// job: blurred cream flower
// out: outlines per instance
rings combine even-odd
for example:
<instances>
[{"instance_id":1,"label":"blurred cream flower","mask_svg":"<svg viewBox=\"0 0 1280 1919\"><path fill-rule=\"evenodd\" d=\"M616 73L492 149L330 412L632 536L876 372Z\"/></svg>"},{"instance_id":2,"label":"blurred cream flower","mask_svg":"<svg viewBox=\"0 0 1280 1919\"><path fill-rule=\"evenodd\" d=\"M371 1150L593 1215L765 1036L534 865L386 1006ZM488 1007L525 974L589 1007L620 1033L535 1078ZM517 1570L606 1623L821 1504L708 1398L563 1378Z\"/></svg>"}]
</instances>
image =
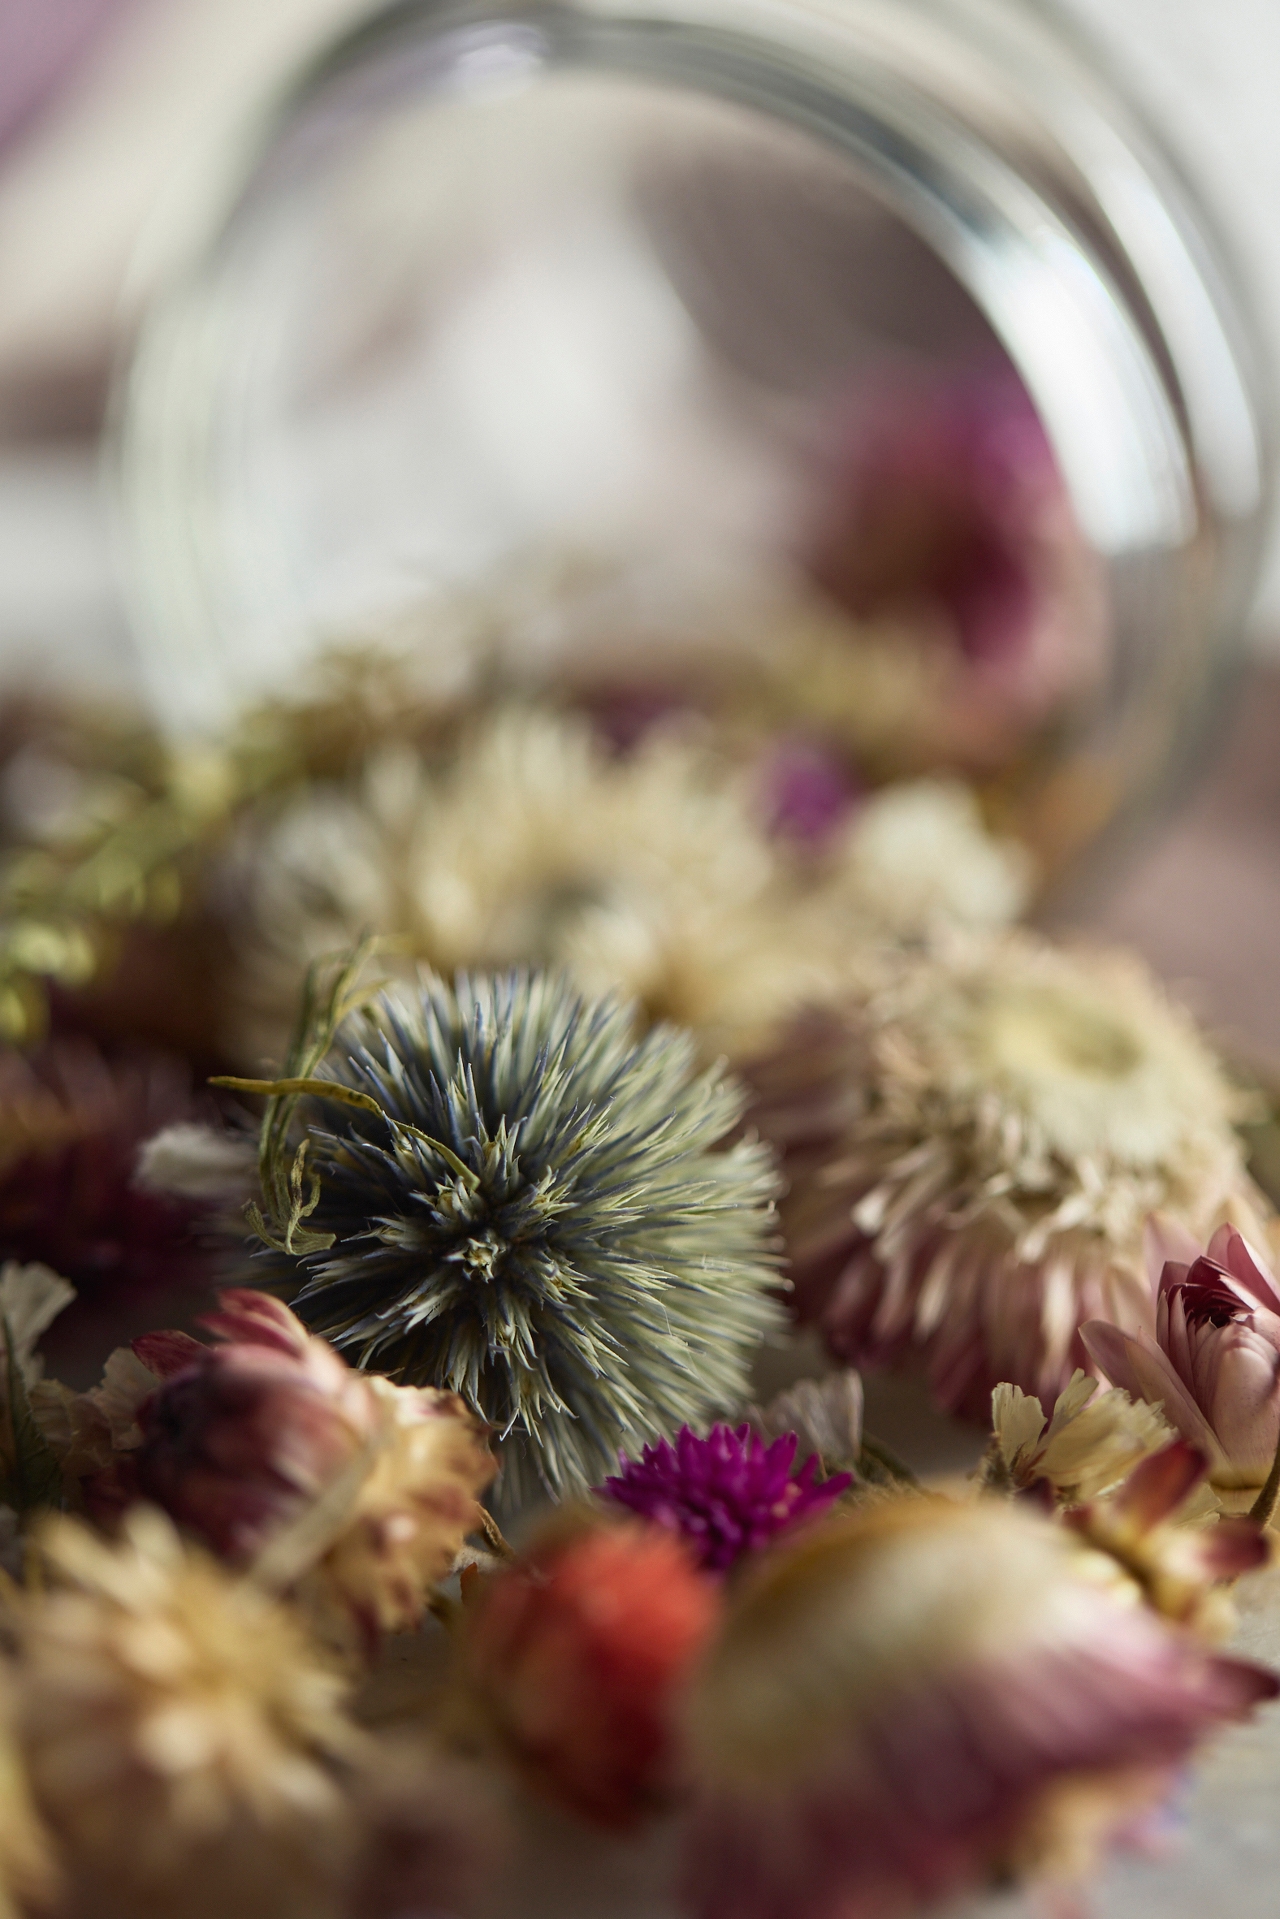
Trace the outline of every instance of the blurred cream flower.
<instances>
[{"instance_id":1,"label":"blurred cream flower","mask_svg":"<svg viewBox=\"0 0 1280 1919\"><path fill-rule=\"evenodd\" d=\"M235 1582L212 1561L185 1547L159 1513L136 1509L117 1544L108 1545L73 1520L56 1521L43 1534L42 1548L53 1589L31 1593L17 1617L20 1655L15 1671L18 1733L37 1807L52 1833L70 1885L66 1913L96 1919L226 1919L324 1919L350 1849L349 1817L338 1775L357 1738L341 1711L342 1685L321 1663L295 1618L249 1583Z\"/></svg>"},{"instance_id":2,"label":"blurred cream flower","mask_svg":"<svg viewBox=\"0 0 1280 1919\"><path fill-rule=\"evenodd\" d=\"M1055 1404L1048 1423L1040 1402L1007 1382L995 1388L992 1395L993 1446L986 1473L987 1481L1021 1491L1041 1482L1048 1483L1057 1502L1071 1507L1114 1488L1141 1461L1163 1448L1174 1435L1160 1411L1117 1390L1100 1390L1097 1380L1077 1370Z\"/></svg>"},{"instance_id":3,"label":"blurred cream flower","mask_svg":"<svg viewBox=\"0 0 1280 1919\"><path fill-rule=\"evenodd\" d=\"M1143 1269L1143 1225L1158 1208L1205 1232L1227 1211L1244 1225L1263 1202L1248 1178L1232 1121L1237 1099L1224 1071L1188 1017L1169 1002L1143 965L1125 954L1065 951L1025 932L987 943L957 941L902 962L837 1016L799 1026L753 1074L759 1093L754 1120L787 1154L793 1188L782 1212L800 1316L820 1323L835 1354L855 1365L894 1363L918 1351L941 1404L986 1419L992 1388L1006 1380L1042 1398L1056 1397L1077 1366L1090 1366L1078 1328L1093 1317L1132 1329L1153 1324L1153 1300Z\"/></svg>"},{"instance_id":4,"label":"blurred cream flower","mask_svg":"<svg viewBox=\"0 0 1280 1919\"><path fill-rule=\"evenodd\" d=\"M830 885L837 899L843 896L870 924L899 939L921 938L953 926L995 930L1013 923L1029 904L1034 876L1031 854L1015 840L997 838L986 829L973 791L959 781L923 780L889 786L866 801L844 834Z\"/></svg>"},{"instance_id":5,"label":"blurred cream flower","mask_svg":"<svg viewBox=\"0 0 1280 1919\"><path fill-rule=\"evenodd\" d=\"M652 1017L675 1016L714 1036L713 1050L744 1021L754 1034L814 990L820 972L791 918L791 885L778 852L755 821L743 779L687 740L656 732L625 759L612 756L586 721L531 708L493 713L465 735L451 763L434 769L404 750L372 756L356 790L316 789L285 813L250 860L257 932L248 994L277 1031L287 1023L306 961L352 942L366 928L392 936L394 946L446 973L515 963L568 964L590 991L616 987L639 998Z\"/></svg>"}]
</instances>

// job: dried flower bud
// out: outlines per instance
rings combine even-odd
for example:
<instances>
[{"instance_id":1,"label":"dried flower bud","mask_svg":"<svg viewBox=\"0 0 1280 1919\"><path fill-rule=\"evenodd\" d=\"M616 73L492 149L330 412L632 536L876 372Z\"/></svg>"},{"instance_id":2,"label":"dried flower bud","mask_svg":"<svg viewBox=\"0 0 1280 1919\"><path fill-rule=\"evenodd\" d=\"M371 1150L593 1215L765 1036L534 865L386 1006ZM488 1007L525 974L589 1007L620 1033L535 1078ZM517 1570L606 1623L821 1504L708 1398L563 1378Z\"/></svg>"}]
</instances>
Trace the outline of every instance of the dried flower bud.
<instances>
[{"instance_id":1,"label":"dried flower bud","mask_svg":"<svg viewBox=\"0 0 1280 1919\"><path fill-rule=\"evenodd\" d=\"M185 1548L160 1514L138 1510L128 1518L119 1544L107 1545L73 1520L54 1521L41 1542L54 1587L31 1595L19 1616L20 1658L15 1669L18 1732L36 1804L53 1836L69 1882L66 1919L227 1919L328 1919L349 1864L352 1834L337 1774L357 1739L340 1709L343 1686L320 1661L295 1618L248 1582L236 1582L202 1554Z\"/></svg>"},{"instance_id":2,"label":"dried flower bud","mask_svg":"<svg viewBox=\"0 0 1280 1919\"><path fill-rule=\"evenodd\" d=\"M470 1682L501 1742L537 1788L587 1819L614 1828L631 1827L668 1800L679 1768L675 1732L682 1688L719 1622L719 1585L697 1569L683 1545L660 1528L585 1522L551 1531L537 1547L492 1579L468 1622L464 1659Z\"/></svg>"},{"instance_id":3,"label":"dried flower bud","mask_svg":"<svg viewBox=\"0 0 1280 1919\"><path fill-rule=\"evenodd\" d=\"M381 1633L416 1626L432 1585L447 1574L466 1534L479 1524L477 1497L496 1471L480 1424L453 1395L408 1388L353 1371L327 1343L310 1335L287 1307L263 1293L224 1292L220 1312L205 1323L227 1343L198 1350L194 1362L168 1379L140 1411L143 1439L136 1458L136 1488L230 1563L247 1564L274 1543L290 1563L274 1569L282 1584L306 1575L307 1597L330 1634L371 1645ZM296 1526L302 1529L281 1545L282 1534Z\"/></svg>"},{"instance_id":4,"label":"dried flower bud","mask_svg":"<svg viewBox=\"0 0 1280 1919\"><path fill-rule=\"evenodd\" d=\"M1117 1386L1160 1407L1175 1430L1206 1455L1214 1484L1226 1487L1254 1487L1265 1483L1280 1440L1280 1287L1264 1262L1239 1232L1227 1224L1215 1233L1203 1254L1190 1235L1170 1222L1155 1219L1147 1232L1148 1273L1155 1293L1155 1335L1129 1332L1095 1319L1081 1330L1091 1357Z\"/></svg>"},{"instance_id":5,"label":"dried flower bud","mask_svg":"<svg viewBox=\"0 0 1280 1919\"><path fill-rule=\"evenodd\" d=\"M692 1688L689 1749L695 1796L685 1876L697 1919L877 1919L1000 1877L1081 1870L1101 1842L1166 1791L1173 1772L1205 1732L1279 1690L1262 1669L1221 1658L1090 1578L1090 1563L1066 1529L1021 1508L990 1502L969 1506L913 1495L831 1519L747 1580Z\"/></svg>"}]
</instances>

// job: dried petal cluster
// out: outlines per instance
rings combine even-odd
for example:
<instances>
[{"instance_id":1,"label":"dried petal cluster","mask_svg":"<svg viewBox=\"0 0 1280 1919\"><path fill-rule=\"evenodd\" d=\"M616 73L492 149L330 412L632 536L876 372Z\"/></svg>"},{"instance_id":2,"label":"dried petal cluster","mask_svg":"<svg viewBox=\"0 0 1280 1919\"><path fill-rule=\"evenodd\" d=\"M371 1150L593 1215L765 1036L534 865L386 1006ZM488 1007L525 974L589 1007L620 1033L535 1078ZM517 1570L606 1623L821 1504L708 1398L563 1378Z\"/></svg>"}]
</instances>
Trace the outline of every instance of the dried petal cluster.
<instances>
[{"instance_id":1,"label":"dried petal cluster","mask_svg":"<svg viewBox=\"0 0 1280 1919\"><path fill-rule=\"evenodd\" d=\"M1267 1264L1236 1229L1223 1225L1202 1253L1194 1237L1171 1221L1153 1222L1149 1235L1149 1272L1154 1290L1154 1331L1142 1326L1132 1332L1096 1320L1083 1327L1082 1338L1097 1366L1130 1393L1160 1407L1172 1426L1205 1455L1214 1483L1229 1488L1261 1486L1267 1479L1280 1442L1280 1290Z\"/></svg>"},{"instance_id":2,"label":"dried petal cluster","mask_svg":"<svg viewBox=\"0 0 1280 1919\"><path fill-rule=\"evenodd\" d=\"M981 945L958 944L900 963L838 1019L810 1019L757 1071L759 1124L786 1150L793 1188L783 1214L799 1312L820 1324L833 1351L853 1364L889 1364L918 1353L941 1404L984 1418L992 1387L1007 1380L1046 1400L1057 1395L1076 1367L1091 1364L1078 1329L1090 1317L1135 1330L1153 1321L1152 1303L1142 1266L1142 1226L1151 1210L1164 1207L1203 1231L1232 1206L1246 1217L1255 1201L1232 1120L1237 1100L1223 1070L1187 1018L1167 1001L1138 962L1120 954L1072 953L1020 933Z\"/></svg>"},{"instance_id":3,"label":"dried petal cluster","mask_svg":"<svg viewBox=\"0 0 1280 1919\"><path fill-rule=\"evenodd\" d=\"M728 1572L740 1559L767 1546L799 1524L828 1511L853 1480L847 1472L822 1480L820 1458L812 1453L795 1472L799 1434L789 1431L766 1445L747 1423L735 1429L716 1424L705 1438L684 1426L673 1443L664 1440L645 1447L639 1460L621 1459L619 1473L606 1480L601 1490L608 1498L682 1538L706 1570Z\"/></svg>"},{"instance_id":4,"label":"dried petal cluster","mask_svg":"<svg viewBox=\"0 0 1280 1919\"><path fill-rule=\"evenodd\" d=\"M338 1773L355 1740L341 1709L343 1686L318 1660L294 1616L249 1584L235 1582L213 1562L186 1551L161 1515L140 1511L129 1518L118 1545L103 1544L75 1521L57 1522L44 1537L43 1554L57 1590L32 1597L20 1616L20 1657L14 1669L19 1742L38 1811L50 1831L71 1889L66 1909L77 1917L223 1919L228 1912L296 1919L326 1913L333 1879L343 1870L352 1832Z\"/></svg>"},{"instance_id":5,"label":"dried petal cluster","mask_svg":"<svg viewBox=\"0 0 1280 1919\"><path fill-rule=\"evenodd\" d=\"M1022 1874L1079 1872L1106 1838L1169 1789L1175 1771L1204 1733L1278 1691L1276 1680L1258 1668L1222 1658L1096 1583L1067 1531L1001 1503L968 1507L918 1496L873 1506L816 1530L790 1552L766 1561L740 1592L693 1688L689 1759L695 1807L685 1870L690 1907L700 1919L813 1919L831 1913L871 1919Z\"/></svg>"},{"instance_id":6,"label":"dried petal cluster","mask_svg":"<svg viewBox=\"0 0 1280 1919\"><path fill-rule=\"evenodd\" d=\"M467 1679L495 1735L537 1789L593 1822L623 1830L670 1803L679 1782L681 1702L691 1669L715 1631L721 1612L720 1585L698 1569L684 1545L660 1527L560 1521L517 1562L494 1577L468 1620L464 1657Z\"/></svg>"},{"instance_id":7,"label":"dried petal cluster","mask_svg":"<svg viewBox=\"0 0 1280 1919\"><path fill-rule=\"evenodd\" d=\"M449 1572L466 1536L480 1524L478 1496L497 1470L481 1428L456 1397L428 1389L403 1388L353 1371L327 1343L310 1336L288 1308L266 1295L241 1290L223 1293L220 1312L205 1322L226 1343L197 1351L139 1407L140 1444L132 1459L135 1488L232 1565L269 1561L276 1584L305 1576L304 1596L332 1635L342 1641L353 1631L371 1648L383 1635L417 1626L432 1587Z\"/></svg>"},{"instance_id":8,"label":"dried petal cluster","mask_svg":"<svg viewBox=\"0 0 1280 1919\"><path fill-rule=\"evenodd\" d=\"M1019 1491L1046 1484L1057 1502L1070 1507L1114 1488L1143 1460L1161 1449L1172 1436L1170 1426L1157 1410L1119 1390L1100 1390L1097 1380L1077 1371L1053 1407L1052 1418L1046 1421L1041 1403L1011 1384L1001 1384L992 1394L993 1449L989 1457L991 1479Z\"/></svg>"},{"instance_id":9,"label":"dried petal cluster","mask_svg":"<svg viewBox=\"0 0 1280 1919\"><path fill-rule=\"evenodd\" d=\"M344 1028L324 1068L333 1083L367 1097L373 1111L314 1099L304 1106L309 1161L320 1191L306 1228L333 1241L296 1259L277 1251L268 1262L301 1318L361 1365L458 1393L505 1438L504 1484L586 1489L612 1467L619 1452L742 1399L750 1351L778 1320L771 1155L750 1138L724 1143L742 1111L741 1091L718 1071L698 1073L690 1037L662 1027L636 1038L626 1006L582 999L557 977L518 975L446 985L426 975L414 991L384 994L371 1015Z\"/></svg>"}]
</instances>

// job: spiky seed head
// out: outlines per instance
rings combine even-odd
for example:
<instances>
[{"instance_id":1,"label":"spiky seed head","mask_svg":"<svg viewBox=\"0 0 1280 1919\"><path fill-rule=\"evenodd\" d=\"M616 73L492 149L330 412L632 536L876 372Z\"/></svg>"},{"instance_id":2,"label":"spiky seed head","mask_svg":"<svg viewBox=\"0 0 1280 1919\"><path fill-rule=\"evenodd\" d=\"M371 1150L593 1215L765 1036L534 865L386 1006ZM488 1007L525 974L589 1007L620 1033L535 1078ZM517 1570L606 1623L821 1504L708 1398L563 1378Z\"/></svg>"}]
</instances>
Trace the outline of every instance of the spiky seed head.
<instances>
[{"instance_id":1,"label":"spiky seed head","mask_svg":"<svg viewBox=\"0 0 1280 1919\"><path fill-rule=\"evenodd\" d=\"M777 1176L768 1150L752 1138L725 1144L744 1107L740 1087L718 1070L697 1072L692 1036L663 1025L636 1039L630 1008L614 999L584 1000L560 976L518 972L494 978L460 976L453 987L424 972L413 987L388 991L341 1029L322 1074L367 1098L367 1109L309 1097L298 1108L320 1197L306 1224L311 1251L270 1254L298 1315L362 1366L459 1393L505 1438L506 1491L517 1494L536 1480L557 1494L597 1484L625 1451L741 1402L751 1350L779 1321L773 1205Z\"/></svg>"}]
</instances>

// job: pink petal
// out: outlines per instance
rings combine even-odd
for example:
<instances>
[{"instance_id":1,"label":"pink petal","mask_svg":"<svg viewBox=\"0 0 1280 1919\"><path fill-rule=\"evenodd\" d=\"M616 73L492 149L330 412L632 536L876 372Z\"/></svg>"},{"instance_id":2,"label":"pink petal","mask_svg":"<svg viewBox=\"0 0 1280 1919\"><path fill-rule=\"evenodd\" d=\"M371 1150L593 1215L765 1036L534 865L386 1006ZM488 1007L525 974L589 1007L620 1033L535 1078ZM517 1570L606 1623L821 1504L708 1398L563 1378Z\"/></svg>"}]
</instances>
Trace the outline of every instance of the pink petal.
<instances>
[{"instance_id":1,"label":"pink petal","mask_svg":"<svg viewBox=\"0 0 1280 1919\"><path fill-rule=\"evenodd\" d=\"M1211 1256L1217 1258L1241 1288L1271 1313L1280 1314L1280 1293L1270 1269L1246 1239L1235 1229L1229 1226L1221 1229L1211 1241ZM1212 1251L1221 1241L1222 1250L1216 1254Z\"/></svg>"},{"instance_id":2,"label":"pink petal","mask_svg":"<svg viewBox=\"0 0 1280 1919\"><path fill-rule=\"evenodd\" d=\"M1208 1465L1207 1455L1181 1438L1137 1466L1114 1497L1113 1512L1132 1519L1139 1530L1145 1531L1168 1517L1206 1476Z\"/></svg>"},{"instance_id":3,"label":"pink petal","mask_svg":"<svg viewBox=\"0 0 1280 1919\"><path fill-rule=\"evenodd\" d=\"M166 1379L182 1371L209 1352L209 1348L186 1333L174 1330L162 1330L143 1334L131 1342L131 1350L145 1367L160 1378Z\"/></svg>"},{"instance_id":4,"label":"pink petal","mask_svg":"<svg viewBox=\"0 0 1280 1919\"><path fill-rule=\"evenodd\" d=\"M1158 1406L1184 1439L1204 1453L1216 1468L1223 1455L1210 1425L1164 1352L1144 1333L1128 1334L1102 1321L1090 1321L1080 1331L1086 1349L1113 1385L1119 1386L1133 1397Z\"/></svg>"},{"instance_id":5,"label":"pink petal","mask_svg":"<svg viewBox=\"0 0 1280 1919\"><path fill-rule=\"evenodd\" d=\"M1201 1246L1185 1225L1171 1216L1157 1212L1149 1215L1144 1226L1143 1243L1146 1269L1154 1290L1159 1283L1164 1266L1170 1262L1189 1265L1201 1254Z\"/></svg>"}]
</instances>

